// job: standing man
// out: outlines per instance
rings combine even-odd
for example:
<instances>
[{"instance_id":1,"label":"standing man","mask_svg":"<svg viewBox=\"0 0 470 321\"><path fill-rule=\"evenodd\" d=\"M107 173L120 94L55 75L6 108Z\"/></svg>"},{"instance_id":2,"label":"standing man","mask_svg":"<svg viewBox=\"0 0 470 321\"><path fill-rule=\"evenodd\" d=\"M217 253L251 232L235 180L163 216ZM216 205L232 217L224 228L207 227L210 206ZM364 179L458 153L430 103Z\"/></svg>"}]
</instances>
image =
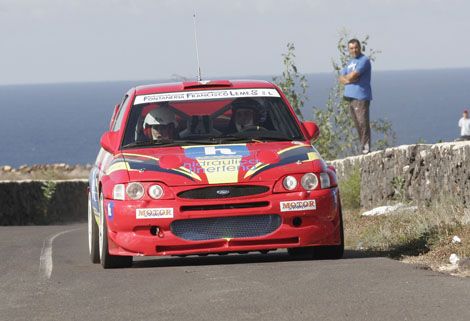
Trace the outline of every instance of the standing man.
<instances>
[{"instance_id":1,"label":"standing man","mask_svg":"<svg viewBox=\"0 0 470 321\"><path fill-rule=\"evenodd\" d=\"M461 134L460 138L457 139L457 141L470 140L470 119L468 116L468 112L469 111L465 110L463 112L462 118L459 120L458 125L461 129Z\"/></svg>"},{"instance_id":2,"label":"standing man","mask_svg":"<svg viewBox=\"0 0 470 321\"><path fill-rule=\"evenodd\" d=\"M371 149L371 133L369 119L369 109L372 98L371 85L371 64L369 58L362 54L360 41L356 39L351 39L348 43L348 48L351 59L346 67L341 70L339 78L339 82L345 85L344 98L348 101L352 117L358 132L363 155L369 153Z\"/></svg>"}]
</instances>

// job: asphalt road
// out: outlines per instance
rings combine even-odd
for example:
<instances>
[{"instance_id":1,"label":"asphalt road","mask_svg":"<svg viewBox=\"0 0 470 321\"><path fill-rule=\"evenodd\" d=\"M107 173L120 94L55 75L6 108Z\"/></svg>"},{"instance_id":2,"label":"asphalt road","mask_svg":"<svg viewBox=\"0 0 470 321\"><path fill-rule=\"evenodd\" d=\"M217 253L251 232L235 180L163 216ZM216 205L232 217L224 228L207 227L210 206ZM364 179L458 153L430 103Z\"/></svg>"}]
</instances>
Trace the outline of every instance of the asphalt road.
<instances>
[{"instance_id":1,"label":"asphalt road","mask_svg":"<svg viewBox=\"0 0 470 321\"><path fill-rule=\"evenodd\" d=\"M377 320L470 320L470 280L444 275L381 257L364 258L352 251L347 251L344 259L328 261L292 260L284 250L266 255L257 254L176 258L139 258L130 269L105 270L89 262L85 224L57 226L0 227L0 320Z\"/></svg>"}]
</instances>

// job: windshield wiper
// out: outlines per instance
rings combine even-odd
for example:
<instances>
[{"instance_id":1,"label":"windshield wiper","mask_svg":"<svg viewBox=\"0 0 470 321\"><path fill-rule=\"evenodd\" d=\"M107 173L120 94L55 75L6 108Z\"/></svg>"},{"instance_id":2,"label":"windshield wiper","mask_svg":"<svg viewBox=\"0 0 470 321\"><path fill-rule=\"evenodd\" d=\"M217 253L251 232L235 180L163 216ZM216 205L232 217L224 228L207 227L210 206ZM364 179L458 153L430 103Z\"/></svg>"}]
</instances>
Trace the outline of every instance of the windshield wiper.
<instances>
[{"instance_id":1,"label":"windshield wiper","mask_svg":"<svg viewBox=\"0 0 470 321\"><path fill-rule=\"evenodd\" d=\"M219 137L220 140L227 141L261 141L259 140L266 141L292 141L292 139L279 134L273 133L273 135L258 135L251 133L250 134L246 133L247 134L241 133L235 133L237 134Z\"/></svg>"},{"instance_id":2,"label":"windshield wiper","mask_svg":"<svg viewBox=\"0 0 470 321\"><path fill-rule=\"evenodd\" d=\"M287 137L277 136L257 136L252 138L254 140L272 141L292 141L292 139Z\"/></svg>"},{"instance_id":3,"label":"windshield wiper","mask_svg":"<svg viewBox=\"0 0 470 321\"><path fill-rule=\"evenodd\" d=\"M254 138L241 135L223 135L225 136L221 136L214 139L217 140L217 143L228 142L233 142L246 141L250 141Z\"/></svg>"},{"instance_id":4,"label":"windshield wiper","mask_svg":"<svg viewBox=\"0 0 470 321\"><path fill-rule=\"evenodd\" d=\"M177 144L172 140L150 140L148 141L138 141L127 144L122 147L123 148L135 147L152 146L173 146Z\"/></svg>"},{"instance_id":5,"label":"windshield wiper","mask_svg":"<svg viewBox=\"0 0 470 321\"><path fill-rule=\"evenodd\" d=\"M218 138L211 137L206 139L191 140L193 139L186 140L182 140L180 139L174 141L177 143L182 144L195 145L214 144L218 144Z\"/></svg>"}]
</instances>

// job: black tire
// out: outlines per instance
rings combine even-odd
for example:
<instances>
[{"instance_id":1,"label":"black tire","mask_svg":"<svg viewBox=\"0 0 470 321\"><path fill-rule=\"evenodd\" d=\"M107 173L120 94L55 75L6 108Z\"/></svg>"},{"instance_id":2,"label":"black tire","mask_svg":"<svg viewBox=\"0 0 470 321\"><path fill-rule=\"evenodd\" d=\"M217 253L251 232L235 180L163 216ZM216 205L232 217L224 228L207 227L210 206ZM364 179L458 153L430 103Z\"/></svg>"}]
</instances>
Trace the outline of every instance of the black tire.
<instances>
[{"instance_id":1,"label":"black tire","mask_svg":"<svg viewBox=\"0 0 470 321\"><path fill-rule=\"evenodd\" d=\"M323 246L307 247L289 248L287 253L291 256L299 258L325 259L342 259L344 252L344 237L343 222L341 205L339 209L340 223L340 236L341 242L339 245Z\"/></svg>"},{"instance_id":2,"label":"black tire","mask_svg":"<svg viewBox=\"0 0 470 321\"><path fill-rule=\"evenodd\" d=\"M91 195L89 192L88 197L88 239L89 255L92 263L96 264L100 263L99 250L99 235L98 226L96 222L95 217L91 205Z\"/></svg>"},{"instance_id":3,"label":"black tire","mask_svg":"<svg viewBox=\"0 0 470 321\"><path fill-rule=\"evenodd\" d=\"M288 254L293 257L298 258L304 258L311 259L313 256L314 247L299 247L295 248L289 248L288 250Z\"/></svg>"},{"instance_id":4,"label":"black tire","mask_svg":"<svg viewBox=\"0 0 470 321\"><path fill-rule=\"evenodd\" d=\"M343 257L344 251L344 236L343 221L341 205L340 205L339 209L340 223L340 236L341 242L339 245L327 246L323 246L315 247L313 253L313 258L318 259L340 259Z\"/></svg>"},{"instance_id":5,"label":"black tire","mask_svg":"<svg viewBox=\"0 0 470 321\"><path fill-rule=\"evenodd\" d=\"M131 256L120 256L110 255L108 249L108 233L107 222L106 218L104 214L104 210L103 206L104 202L103 194L100 192L100 200L99 205L100 215L99 238L99 248L100 260L102 267L106 269L113 268L126 268L131 266L133 257Z\"/></svg>"}]
</instances>

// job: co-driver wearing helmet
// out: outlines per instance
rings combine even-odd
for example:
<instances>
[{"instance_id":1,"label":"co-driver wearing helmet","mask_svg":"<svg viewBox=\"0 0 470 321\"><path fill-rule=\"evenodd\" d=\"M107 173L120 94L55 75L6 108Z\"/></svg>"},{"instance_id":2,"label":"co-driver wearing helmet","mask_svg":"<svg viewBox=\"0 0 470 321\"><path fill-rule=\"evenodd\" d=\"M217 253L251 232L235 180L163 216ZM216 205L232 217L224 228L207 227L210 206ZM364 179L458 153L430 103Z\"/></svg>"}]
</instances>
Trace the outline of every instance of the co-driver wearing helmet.
<instances>
[{"instance_id":1,"label":"co-driver wearing helmet","mask_svg":"<svg viewBox=\"0 0 470 321\"><path fill-rule=\"evenodd\" d=\"M235 125L238 131L240 132L254 126L255 124L255 114L253 109L247 108L240 108L235 111L234 115L235 119Z\"/></svg>"},{"instance_id":2,"label":"co-driver wearing helmet","mask_svg":"<svg viewBox=\"0 0 470 321\"><path fill-rule=\"evenodd\" d=\"M248 98L242 98L238 99L232 103L232 109L233 115L229 127L229 132L240 132L252 130L257 130L261 129L260 125L265 121L266 117L266 112L262 106L256 101L252 99Z\"/></svg>"},{"instance_id":3,"label":"co-driver wearing helmet","mask_svg":"<svg viewBox=\"0 0 470 321\"><path fill-rule=\"evenodd\" d=\"M166 106L162 106L149 112L146 116L143 123L144 131L149 138L153 140L163 140L172 139L176 138L176 129L177 123L176 118L174 113L171 109Z\"/></svg>"}]
</instances>

